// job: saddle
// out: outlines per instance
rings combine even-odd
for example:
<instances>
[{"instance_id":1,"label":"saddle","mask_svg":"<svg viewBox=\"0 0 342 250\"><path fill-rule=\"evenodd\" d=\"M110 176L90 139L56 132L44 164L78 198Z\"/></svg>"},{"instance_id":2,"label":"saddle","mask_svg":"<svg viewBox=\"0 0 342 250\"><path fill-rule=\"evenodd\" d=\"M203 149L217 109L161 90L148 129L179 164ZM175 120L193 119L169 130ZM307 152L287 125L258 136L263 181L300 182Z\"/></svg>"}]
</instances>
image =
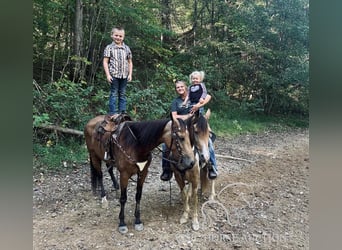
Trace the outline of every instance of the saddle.
<instances>
[{"instance_id":1,"label":"saddle","mask_svg":"<svg viewBox=\"0 0 342 250\"><path fill-rule=\"evenodd\" d=\"M96 140L100 142L100 144L105 150L105 152L110 152L110 147L111 135L113 135L117 130L119 126L122 122L128 121L132 121L131 117L127 114L115 114L113 115L107 115L105 116L103 121L96 124L95 129L95 136ZM107 158L106 155L105 158Z\"/></svg>"}]
</instances>

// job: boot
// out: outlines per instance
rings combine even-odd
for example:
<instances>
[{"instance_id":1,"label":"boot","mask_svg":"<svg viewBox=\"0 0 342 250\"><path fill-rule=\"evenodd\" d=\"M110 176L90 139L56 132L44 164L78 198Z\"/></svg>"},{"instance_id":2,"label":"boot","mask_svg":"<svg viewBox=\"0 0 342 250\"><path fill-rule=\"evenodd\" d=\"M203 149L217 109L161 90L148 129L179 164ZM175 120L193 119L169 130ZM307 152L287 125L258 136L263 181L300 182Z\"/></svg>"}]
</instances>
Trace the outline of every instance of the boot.
<instances>
[{"instance_id":1,"label":"boot","mask_svg":"<svg viewBox=\"0 0 342 250\"><path fill-rule=\"evenodd\" d=\"M169 181L172 177L172 171L170 170L165 170L164 168L162 175L161 173L160 179L164 181Z\"/></svg>"},{"instance_id":2,"label":"boot","mask_svg":"<svg viewBox=\"0 0 342 250\"><path fill-rule=\"evenodd\" d=\"M210 162L207 164L208 170L208 178L212 180L215 179L216 179L217 175L217 174L214 169L211 163Z\"/></svg>"},{"instance_id":3,"label":"boot","mask_svg":"<svg viewBox=\"0 0 342 250\"><path fill-rule=\"evenodd\" d=\"M160 179L164 181L169 181L172 177L173 173L170 167L170 166L169 162L165 162L167 161L163 162L163 167L162 165L163 170L162 175L161 173Z\"/></svg>"}]
</instances>

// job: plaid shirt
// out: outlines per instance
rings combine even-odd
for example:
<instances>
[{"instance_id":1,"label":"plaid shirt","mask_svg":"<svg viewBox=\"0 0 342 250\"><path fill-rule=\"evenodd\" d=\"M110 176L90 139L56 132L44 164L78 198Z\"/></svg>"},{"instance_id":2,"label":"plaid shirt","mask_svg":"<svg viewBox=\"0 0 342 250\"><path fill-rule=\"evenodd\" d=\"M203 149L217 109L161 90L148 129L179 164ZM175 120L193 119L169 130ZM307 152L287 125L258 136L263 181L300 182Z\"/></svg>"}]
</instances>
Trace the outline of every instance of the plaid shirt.
<instances>
[{"instance_id":1,"label":"plaid shirt","mask_svg":"<svg viewBox=\"0 0 342 250\"><path fill-rule=\"evenodd\" d=\"M108 57L109 59L109 71L112 77L119 78L127 78L129 73L128 62L129 59L132 59L132 54L130 49L127 45L123 43L122 46L117 46L113 41L111 44L107 45L104 51L104 57Z\"/></svg>"}]
</instances>

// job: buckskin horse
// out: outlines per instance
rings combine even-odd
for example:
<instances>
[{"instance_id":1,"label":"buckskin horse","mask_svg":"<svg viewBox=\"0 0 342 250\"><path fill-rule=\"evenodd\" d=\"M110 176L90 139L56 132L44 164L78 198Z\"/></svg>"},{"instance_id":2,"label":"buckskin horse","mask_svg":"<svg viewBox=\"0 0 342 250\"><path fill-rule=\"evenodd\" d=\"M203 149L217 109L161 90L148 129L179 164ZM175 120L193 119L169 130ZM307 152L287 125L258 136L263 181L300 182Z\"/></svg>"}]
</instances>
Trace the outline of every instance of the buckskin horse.
<instances>
[{"instance_id":1,"label":"buckskin horse","mask_svg":"<svg viewBox=\"0 0 342 250\"><path fill-rule=\"evenodd\" d=\"M209 159L209 152L208 143L210 134L210 130L208 122L211 113L209 109L204 116L197 112L194 116L186 120L189 129L191 142L194 149L195 157L196 160L193 168L184 170L173 162L170 162L172 170L175 174L175 178L181 192L183 203L183 213L180 219L180 223L183 224L188 221L190 209L190 204L189 200L191 199L192 207L192 227L195 231L199 230L198 213L198 190L201 185L201 193L207 189L209 183L208 174L207 163ZM214 180L211 180L211 190L210 199L213 199L215 194L214 185Z\"/></svg>"},{"instance_id":2,"label":"buckskin horse","mask_svg":"<svg viewBox=\"0 0 342 250\"><path fill-rule=\"evenodd\" d=\"M135 200L136 198L135 213L135 230L139 231L143 230L143 224L140 218L140 202L142 195L143 185L148 172L148 168L152 159L152 150L160 144L164 142L171 150L174 159L179 167L185 170L194 167L195 159L191 146L189 132L186 123L180 119L160 119L162 120L142 121L127 121L121 122L111 136L110 151L111 155L120 174L120 187L121 191L120 200L119 226L118 231L123 234L129 232L125 220L125 206L127 199L127 191L128 181L131 176L137 174L137 182ZM95 166L91 164L91 170L92 178L96 177L93 175L101 175L101 171L93 171ZM90 136L85 134L87 138Z\"/></svg>"}]
</instances>

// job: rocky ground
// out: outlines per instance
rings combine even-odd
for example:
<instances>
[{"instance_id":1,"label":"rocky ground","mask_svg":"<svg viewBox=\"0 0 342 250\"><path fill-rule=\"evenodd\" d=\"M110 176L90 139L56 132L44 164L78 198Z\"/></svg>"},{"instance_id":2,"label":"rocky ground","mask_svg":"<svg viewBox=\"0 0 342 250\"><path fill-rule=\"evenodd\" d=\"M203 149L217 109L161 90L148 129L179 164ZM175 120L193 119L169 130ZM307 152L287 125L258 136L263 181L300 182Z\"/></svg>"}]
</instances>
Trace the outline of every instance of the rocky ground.
<instances>
[{"instance_id":1,"label":"rocky ground","mask_svg":"<svg viewBox=\"0 0 342 250\"><path fill-rule=\"evenodd\" d=\"M142 219L144 223L144 231L135 231L133 227L135 187L134 180L129 183L128 198L126 214L129 232L122 236L117 230L119 207L119 192L112 189L109 175L105 173L105 186L108 192L109 207L105 209L101 207L99 198L93 196L90 187L89 165L75 166L68 172L50 174L37 170L33 177L33 249L179 249L309 249L309 131L305 129L279 132L266 132L258 134L240 136L233 139L217 138L215 145L219 170L219 176L216 182L216 202L208 202L205 196L201 196L199 210L200 230L195 232L191 228L191 224L180 224L179 221L182 211L181 197L175 181L163 182L159 179L161 171L159 154L156 150L144 188L141 206ZM230 156L246 160L225 158L221 156Z\"/></svg>"}]
</instances>

